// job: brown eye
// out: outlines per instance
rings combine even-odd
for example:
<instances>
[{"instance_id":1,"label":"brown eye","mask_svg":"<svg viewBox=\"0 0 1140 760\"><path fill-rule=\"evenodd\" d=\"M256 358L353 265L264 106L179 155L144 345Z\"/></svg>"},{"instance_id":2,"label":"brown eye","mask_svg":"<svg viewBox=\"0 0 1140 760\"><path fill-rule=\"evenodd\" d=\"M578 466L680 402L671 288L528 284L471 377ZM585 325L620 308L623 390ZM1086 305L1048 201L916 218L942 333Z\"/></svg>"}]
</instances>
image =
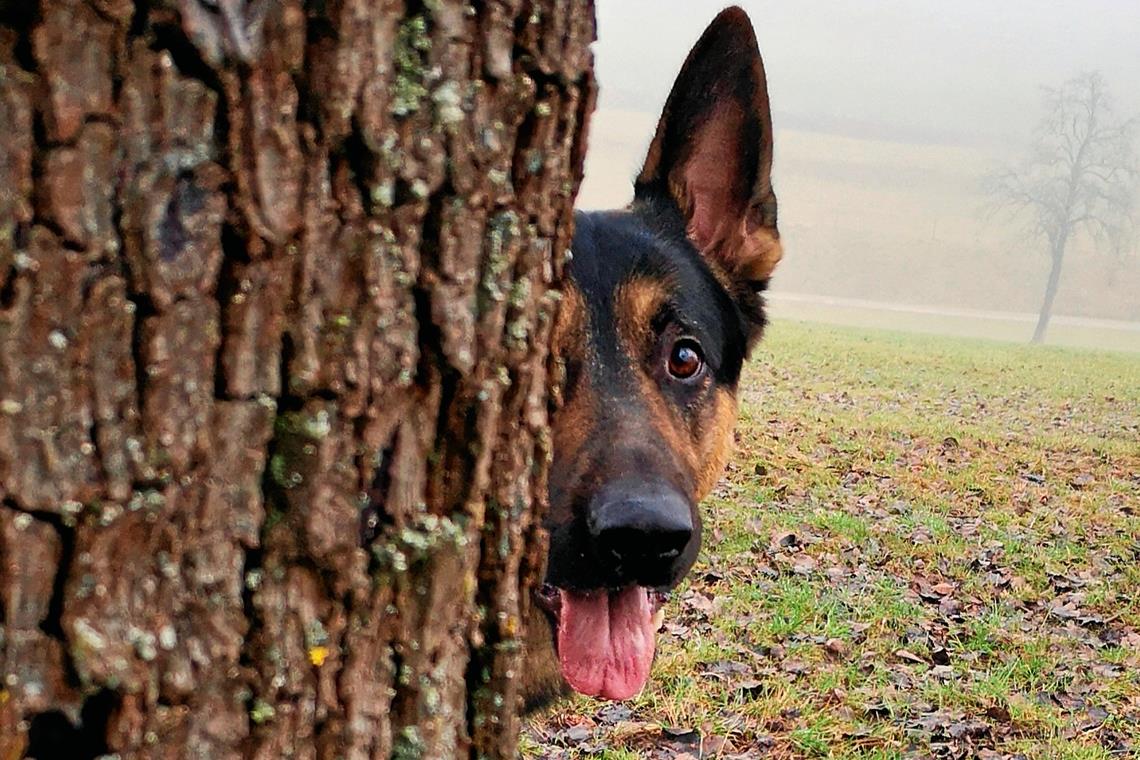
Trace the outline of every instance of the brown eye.
<instances>
[{"instance_id":1,"label":"brown eye","mask_svg":"<svg viewBox=\"0 0 1140 760\"><path fill-rule=\"evenodd\" d=\"M674 377L681 380L691 379L700 373L704 365L704 359L699 345L695 340L685 338L678 341L673 345L668 362L668 371Z\"/></svg>"}]
</instances>

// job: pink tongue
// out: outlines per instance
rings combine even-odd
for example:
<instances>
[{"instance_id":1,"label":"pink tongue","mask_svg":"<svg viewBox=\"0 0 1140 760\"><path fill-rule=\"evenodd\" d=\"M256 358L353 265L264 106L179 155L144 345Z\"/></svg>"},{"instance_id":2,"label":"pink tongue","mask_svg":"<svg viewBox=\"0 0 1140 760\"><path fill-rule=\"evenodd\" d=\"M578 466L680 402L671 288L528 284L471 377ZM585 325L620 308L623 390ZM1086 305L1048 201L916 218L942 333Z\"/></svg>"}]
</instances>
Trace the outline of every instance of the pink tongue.
<instances>
[{"instance_id":1,"label":"pink tongue","mask_svg":"<svg viewBox=\"0 0 1140 760\"><path fill-rule=\"evenodd\" d=\"M619 591L574 592L561 590L561 606L558 636L558 649L563 675L569 684L580 693L616 700L633 697L641 691L648 678L653 658L655 645L651 611L646 588L630 587Z\"/></svg>"}]
</instances>

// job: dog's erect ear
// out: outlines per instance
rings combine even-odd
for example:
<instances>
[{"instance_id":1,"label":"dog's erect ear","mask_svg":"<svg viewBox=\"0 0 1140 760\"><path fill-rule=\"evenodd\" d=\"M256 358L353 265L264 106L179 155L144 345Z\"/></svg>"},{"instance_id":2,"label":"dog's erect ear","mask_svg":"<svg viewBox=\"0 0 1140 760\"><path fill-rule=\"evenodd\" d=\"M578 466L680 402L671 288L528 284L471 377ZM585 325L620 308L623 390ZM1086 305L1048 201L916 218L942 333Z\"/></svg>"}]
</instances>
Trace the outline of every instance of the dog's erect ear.
<instances>
[{"instance_id":1,"label":"dog's erect ear","mask_svg":"<svg viewBox=\"0 0 1140 760\"><path fill-rule=\"evenodd\" d=\"M635 183L635 200L646 200L663 194L675 201L685 218L690 239L703 254L723 267L732 277L757 289L764 286L781 256L777 222L777 201L771 185L772 129L765 73L756 38L747 14L736 6L722 11L708 27L690 53L670 93L644 165Z\"/></svg>"}]
</instances>

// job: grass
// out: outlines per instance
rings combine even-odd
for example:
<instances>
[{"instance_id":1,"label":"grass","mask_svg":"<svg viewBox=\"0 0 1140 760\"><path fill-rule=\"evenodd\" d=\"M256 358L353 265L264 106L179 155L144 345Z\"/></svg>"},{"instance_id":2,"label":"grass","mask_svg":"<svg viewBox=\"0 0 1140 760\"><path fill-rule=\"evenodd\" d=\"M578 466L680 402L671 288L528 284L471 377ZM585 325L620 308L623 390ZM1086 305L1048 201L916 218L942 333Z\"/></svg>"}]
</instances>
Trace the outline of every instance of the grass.
<instances>
[{"instance_id":1,"label":"grass","mask_svg":"<svg viewBox=\"0 0 1140 760\"><path fill-rule=\"evenodd\" d=\"M782 322L773 324L743 384L735 461L705 506L706 536L701 562L671 598L650 686L636 699L619 707L578 697L530 724L522 751L530 758L801 757L873 758L946 757L1115 758L1140 752L1140 478L1140 356Z\"/></svg>"}]
</instances>

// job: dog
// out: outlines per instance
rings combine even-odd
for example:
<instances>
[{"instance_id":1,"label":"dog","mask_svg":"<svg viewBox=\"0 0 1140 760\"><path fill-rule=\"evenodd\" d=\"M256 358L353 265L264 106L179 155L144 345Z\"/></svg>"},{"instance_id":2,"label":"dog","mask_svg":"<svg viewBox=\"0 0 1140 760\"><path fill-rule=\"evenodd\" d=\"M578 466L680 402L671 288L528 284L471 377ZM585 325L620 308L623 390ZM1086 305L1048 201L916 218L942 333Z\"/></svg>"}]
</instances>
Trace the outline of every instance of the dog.
<instances>
[{"instance_id":1,"label":"dog","mask_svg":"<svg viewBox=\"0 0 1140 760\"><path fill-rule=\"evenodd\" d=\"M692 49L674 84L635 185L634 201L624 210L578 213L562 306L554 328L553 349L564 370L553 426L553 449L546 528L549 535L548 567L528 618L523 696L529 712L573 691L616 701L637 695L648 681L665 593L679 583L696 560L701 538L700 502L719 479L731 449L740 372L765 323L762 294L782 253L777 226L777 204L771 181L772 131L765 71L748 14L734 6L719 13Z\"/></svg>"}]
</instances>

